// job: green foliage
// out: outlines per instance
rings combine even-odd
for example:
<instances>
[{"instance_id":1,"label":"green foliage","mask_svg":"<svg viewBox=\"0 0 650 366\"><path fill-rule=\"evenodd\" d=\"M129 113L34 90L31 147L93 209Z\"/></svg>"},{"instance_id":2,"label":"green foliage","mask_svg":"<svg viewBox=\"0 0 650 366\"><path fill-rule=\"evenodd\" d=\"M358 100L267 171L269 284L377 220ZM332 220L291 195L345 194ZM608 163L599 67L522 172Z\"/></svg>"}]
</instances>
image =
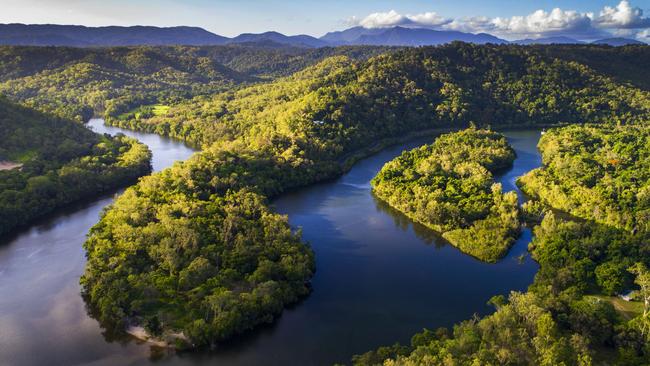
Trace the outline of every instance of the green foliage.
<instances>
[{"instance_id":1,"label":"green foliage","mask_svg":"<svg viewBox=\"0 0 650 366\"><path fill-rule=\"evenodd\" d=\"M541 138L539 147L543 157L544 167L530 172L519 179L519 184L526 193L537 197L546 204L576 216L625 229L637 231L650 231L650 127L644 126L571 126L559 129L552 129Z\"/></svg>"},{"instance_id":2,"label":"green foliage","mask_svg":"<svg viewBox=\"0 0 650 366\"><path fill-rule=\"evenodd\" d=\"M505 254L519 233L518 205L516 193L512 192L502 194L500 184L494 184L492 173L509 167L515 159L515 153L502 135L492 131L471 128L459 132L442 135L431 144L406 152L386 164L372 181L373 193L414 220L443 234L444 238L463 251L485 261L495 262Z\"/></svg>"},{"instance_id":3,"label":"green foliage","mask_svg":"<svg viewBox=\"0 0 650 366\"><path fill-rule=\"evenodd\" d=\"M608 122L625 124L647 120L650 116L650 93L616 81L580 63L552 58L524 47L487 45L483 46L456 43L447 46L406 49L360 61L341 56L326 59L287 78L207 97L203 96L174 105L164 117L110 119L110 123L125 127L146 130L188 141L197 146L207 146L224 139L230 140L241 134L252 134L252 138L261 139L267 137L271 125L278 134L300 140L306 135L330 157L360 146L367 146L387 136L399 136L409 131L454 126L468 126L472 121L481 126L523 126L565 123Z\"/></svg>"},{"instance_id":4,"label":"green foliage","mask_svg":"<svg viewBox=\"0 0 650 366\"><path fill-rule=\"evenodd\" d=\"M308 282L314 270L313 253L300 240L299 235L291 232L286 217L269 212L261 195L245 190L229 190L222 196L217 195L220 175L217 170L211 186L197 187L196 196L182 194L193 186L196 172L190 164L179 164L173 169L144 179L137 185L127 190L103 216L101 221L92 230L84 247L88 253L88 262L82 283L102 322L119 325L128 320L150 324L154 317L160 334L164 328L182 331L195 346L207 345L252 328L260 323L270 322L288 303L294 302L309 292ZM200 195L212 195L211 200L200 200Z\"/></svg>"},{"instance_id":5,"label":"green foliage","mask_svg":"<svg viewBox=\"0 0 650 366\"><path fill-rule=\"evenodd\" d=\"M114 137L96 135L85 127L71 121L46 115L11 104L0 96L0 128L3 132L0 150L0 160L14 160L23 163L20 169L0 170L0 234L4 234L19 225L23 225L66 204L110 190L134 181L139 177L149 173L151 154L146 146L122 135Z\"/></svg>"},{"instance_id":6,"label":"green foliage","mask_svg":"<svg viewBox=\"0 0 650 366\"><path fill-rule=\"evenodd\" d=\"M589 364L591 358L584 338L578 335L568 337L561 334L558 323L533 294L511 293L508 304L502 305L494 314L480 320L476 319L465 321L455 326L452 333L425 331L413 337L412 343L407 354L402 351L388 359L369 357L372 353L355 357L352 362L357 366L374 365L520 365L566 365Z\"/></svg>"},{"instance_id":7,"label":"green foliage","mask_svg":"<svg viewBox=\"0 0 650 366\"><path fill-rule=\"evenodd\" d=\"M526 294L512 293L507 304L497 298L490 301L497 309L495 313L479 320L467 321L455 326L452 337L428 338L422 345L411 345L408 351L381 358L355 357L352 362L359 365L474 364L546 364L589 365L604 358L605 353L614 364L629 365L645 364L650 356L648 311L650 283L647 268L650 261L650 232L641 230L631 231L591 221L564 220L549 211L544 212L544 206L536 202L528 205L527 211L542 219L534 229L534 237L529 249L540 267L533 283ZM600 128L571 126L545 135L540 144L543 152L551 152L554 159L560 154L565 161L571 161L583 154L595 151L605 155L610 151L619 151L624 147L641 155L647 144L637 142L646 139L642 127L614 128ZM603 295L616 295L638 287L646 306ZM603 176L606 165L593 164L591 170L587 169L580 171ZM636 205L620 205L621 215L627 218L636 209ZM618 141L622 138L625 142L612 149L611 145L597 143L601 141ZM609 178L608 183L620 176L620 184L625 185L629 173ZM577 201L575 190L565 195ZM551 199L547 202L552 205L556 202ZM542 182L534 187L544 187Z\"/></svg>"},{"instance_id":8,"label":"green foliage","mask_svg":"<svg viewBox=\"0 0 650 366\"><path fill-rule=\"evenodd\" d=\"M161 83L131 100L110 99L106 107L111 124L167 135L205 148L190 160L141 181L107 210L87 241L88 265L83 279L84 291L104 322L122 325L127 322L143 323L156 316L164 331L182 331L194 345L208 345L272 319L285 305L306 294L313 269L312 253L289 229L285 219L268 211L267 199L287 190L338 175L346 158L393 138L433 128L464 127L473 121L480 126L522 126L590 122L620 124L640 123L650 118L650 94L573 60L558 59L525 47L455 44L402 50L364 60L345 56L329 57L288 77L213 94L222 84L208 80L216 89L193 89L180 97L194 96L182 101L157 95ZM450 340L421 336L417 348L433 346L431 364L448 357L462 364L484 359L489 363L589 363L587 342L612 342L624 332L612 333L617 321L594 304L577 304L582 298L571 294L604 288L614 289L628 280L613 267L602 267L599 279L593 274L603 258L571 253L566 247L558 255L571 266L569 278L549 279L538 294L515 295L491 317L459 325ZM506 249L491 248L483 253L481 241L509 238L518 226L516 197L491 188L491 172L512 158L490 160L477 155L478 161L459 164L465 170L453 173L477 178L477 182L455 178L443 193L460 209L451 222L440 221L451 230L461 229L469 238L467 250L493 261ZM172 106L164 115L126 113L140 106L160 103ZM392 347L370 357L376 361L402 355L402 349ZM582 319L594 329L593 338L581 328L570 328L571 319ZM553 287L555 280L570 286L558 290L566 299L541 291ZM628 328L625 339L636 346L635 328ZM186 90L188 84L167 83L163 88ZM642 348L629 347L631 358L644 354ZM407 357L426 357L427 349ZM148 50L156 54L168 52L157 48ZM447 185L447 174L438 176ZM590 243L592 236L577 239Z\"/></svg>"},{"instance_id":9,"label":"green foliage","mask_svg":"<svg viewBox=\"0 0 650 366\"><path fill-rule=\"evenodd\" d=\"M103 114L114 117L142 105L174 102L197 95L205 95L223 91L239 85L261 81L261 77L275 77L292 73L329 56L343 54L356 58L363 58L389 50L384 47L364 47L330 48L314 50L287 48L270 49L235 46L193 47L127 47L93 48L39 47L20 47L2 46L0 50L0 92L32 108L79 121L86 121L94 114Z\"/></svg>"}]
</instances>

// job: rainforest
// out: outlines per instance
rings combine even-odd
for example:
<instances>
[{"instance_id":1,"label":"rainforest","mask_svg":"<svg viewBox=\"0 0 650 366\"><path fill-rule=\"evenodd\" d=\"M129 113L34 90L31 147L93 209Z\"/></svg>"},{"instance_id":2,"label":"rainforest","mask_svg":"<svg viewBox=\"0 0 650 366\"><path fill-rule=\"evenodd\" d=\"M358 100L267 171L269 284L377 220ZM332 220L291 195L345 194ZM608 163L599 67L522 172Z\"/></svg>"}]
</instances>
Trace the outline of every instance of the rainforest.
<instances>
[{"instance_id":1,"label":"rainforest","mask_svg":"<svg viewBox=\"0 0 650 366\"><path fill-rule=\"evenodd\" d=\"M342 319L357 306L369 313L394 300L389 293L362 299L365 292L345 292L337 299L321 300L329 285L354 288L354 281L366 275L363 263L381 254L356 252L354 244L331 259L330 248L377 233L347 232L324 249L321 242L338 219L328 212L362 194L400 235L435 245L418 245L420 256L450 255L442 266L464 263L463 283L441 274L412 290L412 307L430 283L457 283L449 293L480 291L470 284L489 271L504 271L504 278L521 276L523 283L500 286L455 318L414 324L394 338L391 332L409 312L381 315L395 322L379 331L368 321L358 337L369 341L346 349L343 339L329 341L320 359L295 358L295 363L374 365L619 365L644 365L650 357L650 82L646 68L650 59L649 46L471 44L454 42L433 47L346 46L314 48L245 43L216 46L44 47L0 46L0 231L5 249L47 229L28 230L78 206L115 193L96 210L76 248L84 251L70 285L102 345L126 342L134 336L152 347L147 357L175 362L223 357L255 352L257 345L277 334L304 308L331 301ZM137 136L153 136L167 144L181 143L197 152L151 173L157 150L138 141ZM346 199L315 199L355 177L373 162ZM295 334L316 344L337 320L310 318L313 335ZM323 284L333 267L359 260L345 272L347 283ZM414 262L400 262L398 249L379 271L415 270ZM364 210L349 208L347 222L363 231ZM279 351L278 360L292 361L290 344L263 354L257 362ZM417 310L419 317L438 319L435 308ZM143 347L130 345L120 352L137 355ZM317 213L324 221L315 229L310 228ZM385 287L401 277L391 271ZM90 129L89 119L106 122ZM382 334L381 342L370 337L373 331ZM297 202L307 194L305 208ZM380 154L396 147L393 156Z\"/></svg>"}]
</instances>

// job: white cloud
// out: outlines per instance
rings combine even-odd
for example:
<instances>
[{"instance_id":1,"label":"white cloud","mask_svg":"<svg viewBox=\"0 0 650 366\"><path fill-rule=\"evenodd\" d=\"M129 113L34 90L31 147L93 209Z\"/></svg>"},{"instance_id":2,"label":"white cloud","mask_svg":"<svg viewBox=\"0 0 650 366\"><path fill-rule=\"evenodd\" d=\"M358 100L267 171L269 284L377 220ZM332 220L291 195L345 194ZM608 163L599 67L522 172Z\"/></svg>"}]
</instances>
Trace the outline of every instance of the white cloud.
<instances>
[{"instance_id":1,"label":"white cloud","mask_svg":"<svg viewBox=\"0 0 650 366\"><path fill-rule=\"evenodd\" d=\"M566 11L559 8L556 8L549 12L542 10L538 10L526 16L514 16L510 18L503 18L497 17L492 20L496 30L501 33L520 35L545 35L562 33L583 34L589 33L591 29L591 20L592 14L585 13L581 13L571 10Z\"/></svg>"},{"instance_id":2,"label":"white cloud","mask_svg":"<svg viewBox=\"0 0 650 366\"><path fill-rule=\"evenodd\" d=\"M509 39L534 37L565 36L580 39L593 39L610 36L611 34L641 37L642 32L647 38L648 32L642 30L650 27L650 18L644 17L642 9L633 6L628 0L622 0L616 7L605 6L597 16L593 13L555 8L550 11L537 10L527 15L519 16L490 18L483 16L450 19L433 12L429 12L412 15L403 15L394 10L374 13L362 18L351 17L348 23L369 28L384 28L398 26L423 27L437 29L455 30L474 33L485 32Z\"/></svg>"},{"instance_id":3,"label":"white cloud","mask_svg":"<svg viewBox=\"0 0 650 366\"><path fill-rule=\"evenodd\" d=\"M594 24L599 27L614 29L633 29L646 28L650 27L650 18L643 17L643 10L637 7L633 7L628 0L623 0L615 7L605 6L597 18L594 19Z\"/></svg>"},{"instance_id":4,"label":"white cloud","mask_svg":"<svg viewBox=\"0 0 650 366\"><path fill-rule=\"evenodd\" d=\"M421 14L411 15L407 15L407 18L411 20L415 24L427 26L441 26L450 23L452 19L445 18L441 16L434 12L427 12Z\"/></svg>"},{"instance_id":5,"label":"white cloud","mask_svg":"<svg viewBox=\"0 0 650 366\"><path fill-rule=\"evenodd\" d=\"M444 26L445 29L476 33L481 32L491 32L495 31L496 27L492 19L487 17L481 16L475 17L469 17L460 19L456 19Z\"/></svg>"},{"instance_id":6,"label":"white cloud","mask_svg":"<svg viewBox=\"0 0 650 366\"><path fill-rule=\"evenodd\" d=\"M385 28L397 26L435 27L444 25L449 23L452 20L442 17L434 12L428 12L419 14L411 15L410 14L404 15L398 13L394 10L389 10L391 11L373 13L361 19L354 17L350 18L348 22L354 25L359 25L365 28Z\"/></svg>"},{"instance_id":7,"label":"white cloud","mask_svg":"<svg viewBox=\"0 0 650 366\"><path fill-rule=\"evenodd\" d=\"M637 32L636 38L641 41L648 43L650 43L650 29L647 29L642 31L641 30L638 34Z\"/></svg>"}]
</instances>

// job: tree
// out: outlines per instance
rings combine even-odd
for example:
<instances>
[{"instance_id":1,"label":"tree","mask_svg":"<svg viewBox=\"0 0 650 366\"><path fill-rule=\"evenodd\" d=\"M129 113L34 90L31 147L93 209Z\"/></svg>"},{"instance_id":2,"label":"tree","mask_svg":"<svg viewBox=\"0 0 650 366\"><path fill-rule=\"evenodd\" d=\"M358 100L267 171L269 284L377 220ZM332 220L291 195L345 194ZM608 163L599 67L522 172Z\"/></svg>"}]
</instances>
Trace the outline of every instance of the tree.
<instances>
[{"instance_id":1,"label":"tree","mask_svg":"<svg viewBox=\"0 0 650 366\"><path fill-rule=\"evenodd\" d=\"M643 312L639 324L642 333L650 342L650 272L645 264L638 262L627 270L636 275L635 283L640 287L640 293L644 306Z\"/></svg>"}]
</instances>

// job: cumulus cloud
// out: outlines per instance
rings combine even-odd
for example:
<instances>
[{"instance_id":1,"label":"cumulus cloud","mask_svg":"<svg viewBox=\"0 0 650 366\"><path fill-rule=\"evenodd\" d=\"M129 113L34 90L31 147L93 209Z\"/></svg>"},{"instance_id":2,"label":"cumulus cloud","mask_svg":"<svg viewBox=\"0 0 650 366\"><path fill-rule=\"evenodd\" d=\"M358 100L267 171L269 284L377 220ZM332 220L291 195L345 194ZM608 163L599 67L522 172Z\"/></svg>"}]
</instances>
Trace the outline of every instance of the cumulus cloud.
<instances>
[{"instance_id":1,"label":"cumulus cloud","mask_svg":"<svg viewBox=\"0 0 650 366\"><path fill-rule=\"evenodd\" d=\"M412 15L404 15L400 14L394 10L389 10L391 11L373 13L361 19L354 17L350 18L349 22L353 25L359 25L365 28L385 28L397 26L437 27L442 26L451 22L451 19L444 18L434 12L429 12Z\"/></svg>"},{"instance_id":2,"label":"cumulus cloud","mask_svg":"<svg viewBox=\"0 0 650 366\"><path fill-rule=\"evenodd\" d=\"M650 28L650 18L643 16L643 10L637 7L633 7L628 0L623 0L615 7L605 6L597 18L594 19L594 24L599 27L617 29L631 29Z\"/></svg>"},{"instance_id":3,"label":"cumulus cloud","mask_svg":"<svg viewBox=\"0 0 650 366\"><path fill-rule=\"evenodd\" d=\"M526 16L514 16L510 18L494 18L492 21L496 30L500 33L519 35L534 35L567 34L577 35L578 34L588 34L592 31L591 22L592 14L586 13L582 13L572 10L563 10L558 7L549 12L542 10L538 10Z\"/></svg>"},{"instance_id":4,"label":"cumulus cloud","mask_svg":"<svg viewBox=\"0 0 650 366\"><path fill-rule=\"evenodd\" d=\"M394 10L374 13L362 18L353 17L347 22L353 25L358 25L368 28L384 28L396 26L424 27L433 29L454 30L475 33L483 32L490 33L506 38L534 38L554 36L564 36L582 39L594 39L608 36L612 34L634 36L640 39L648 35L646 28L650 28L650 18L644 17L643 10L634 6L627 0L623 0L615 7L605 6L598 14L555 8L549 11L538 10L524 16L500 17L492 18L480 16L452 19L444 17L434 12L429 12L418 14L400 14Z\"/></svg>"},{"instance_id":5,"label":"cumulus cloud","mask_svg":"<svg viewBox=\"0 0 650 366\"><path fill-rule=\"evenodd\" d=\"M644 42L649 43L650 43L650 29L645 29L647 30L640 31L636 36L637 39Z\"/></svg>"}]
</instances>

